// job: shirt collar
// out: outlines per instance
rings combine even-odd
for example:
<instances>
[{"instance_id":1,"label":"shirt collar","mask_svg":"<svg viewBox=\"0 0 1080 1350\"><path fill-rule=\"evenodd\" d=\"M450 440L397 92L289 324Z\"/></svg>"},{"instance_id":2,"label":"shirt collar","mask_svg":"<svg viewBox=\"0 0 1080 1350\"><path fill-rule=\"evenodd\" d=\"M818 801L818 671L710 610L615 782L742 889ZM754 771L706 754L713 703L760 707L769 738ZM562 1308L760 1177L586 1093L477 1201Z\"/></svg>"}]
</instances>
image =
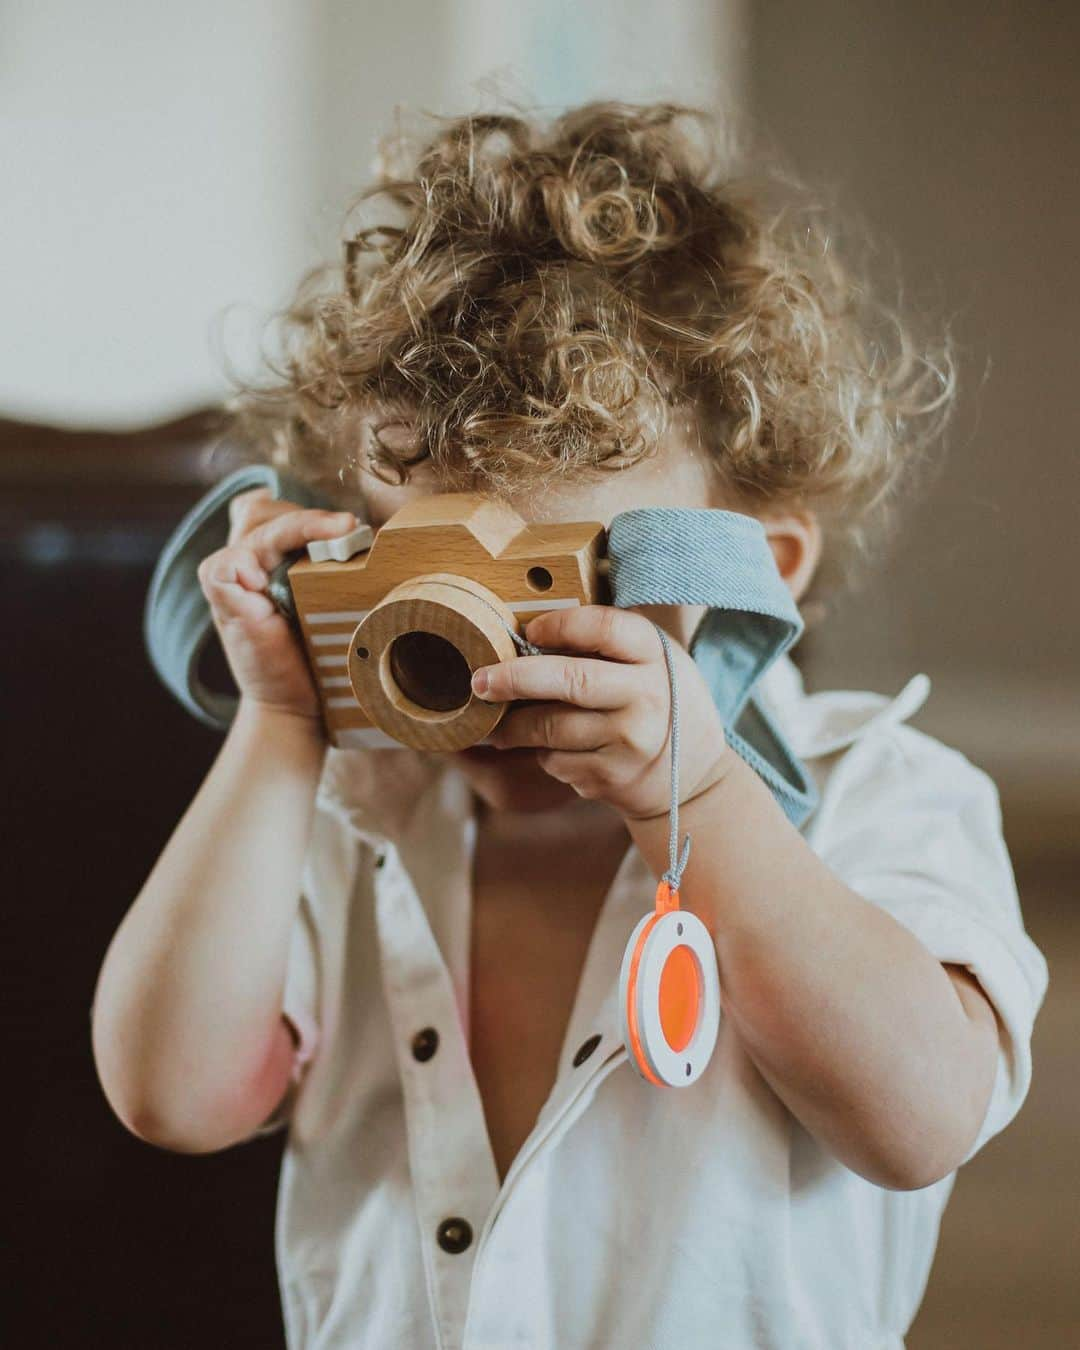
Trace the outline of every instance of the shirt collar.
<instances>
[{"instance_id":1,"label":"shirt collar","mask_svg":"<svg viewBox=\"0 0 1080 1350\"><path fill-rule=\"evenodd\" d=\"M317 793L317 802L340 819L365 842L376 848L405 834L416 817L419 808L443 777L441 772L446 766L435 758L405 747L395 748L341 749L331 746L327 750Z\"/></svg>"},{"instance_id":2,"label":"shirt collar","mask_svg":"<svg viewBox=\"0 0 1080 1350\"><path fill-rule=\"evenodd\" d=\"M827 691L807 694L802 674L788 655L783 655L775 661L755 687L755 697L775 719L794 753L801 759L819 758L849 747L873 730L906 720L922 706L929 694L931 686L926 674L916 674L892 697L868 691Z\"/></svg>"}]
</instances>

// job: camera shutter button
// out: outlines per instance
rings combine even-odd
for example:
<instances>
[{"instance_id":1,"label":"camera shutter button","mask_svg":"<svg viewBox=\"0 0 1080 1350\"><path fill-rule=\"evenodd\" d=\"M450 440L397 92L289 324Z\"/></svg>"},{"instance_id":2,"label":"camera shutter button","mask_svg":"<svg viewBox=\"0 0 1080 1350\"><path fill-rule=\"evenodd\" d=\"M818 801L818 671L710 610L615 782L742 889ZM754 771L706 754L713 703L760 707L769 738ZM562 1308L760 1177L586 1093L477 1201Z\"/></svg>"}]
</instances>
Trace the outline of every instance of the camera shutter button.
<instances>
[{"instance_id":1,"label":"camera shutter button","mask_svg":"<svg viewBox=\"0 0 1080 1350\"><path fill-rule=\"evenodd\" d=\"M370 548L374 538L374 533L370 525L361 523L346 533L333 539L310 541L307 545L307 553L311 562L318 563L329 561L345 562L357 554Z\"/></svg>"}]
</instances>

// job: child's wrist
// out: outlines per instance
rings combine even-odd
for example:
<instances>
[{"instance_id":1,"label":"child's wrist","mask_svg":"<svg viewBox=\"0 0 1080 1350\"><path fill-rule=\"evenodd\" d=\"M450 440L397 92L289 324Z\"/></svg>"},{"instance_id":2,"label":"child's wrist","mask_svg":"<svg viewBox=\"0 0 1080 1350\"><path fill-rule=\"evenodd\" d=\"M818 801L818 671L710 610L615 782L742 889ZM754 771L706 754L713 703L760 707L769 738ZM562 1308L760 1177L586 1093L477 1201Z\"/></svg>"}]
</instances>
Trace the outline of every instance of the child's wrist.
<instances>
[{"instance_id":1,"label":"child's wrist","mask_svg":"<svg viewBox=\"0 0 1080 1350\"><path fill-rule=\"evenodd\" d=\"M235 719L237 726L262 738L285 739L322 746L326 745L321 715L310 715L299 711L263 703L246 696L241 696Z\"/></svg>"},{"instance_id":2,"label":"child's wrist","mask_svg":"<svg viewBox=\"0 0 1080 1350\"><path fill-rule=\"evenodd\" d=\"M725 747L724 751L710 767L678 802L680 810L708 794L718 790L726 783L735 757L729 747ZM666 822L670 813L670 799L661 810L639 815L623 812L624 820L638 824L662 820Z\"/></svg>"}]
</instances>

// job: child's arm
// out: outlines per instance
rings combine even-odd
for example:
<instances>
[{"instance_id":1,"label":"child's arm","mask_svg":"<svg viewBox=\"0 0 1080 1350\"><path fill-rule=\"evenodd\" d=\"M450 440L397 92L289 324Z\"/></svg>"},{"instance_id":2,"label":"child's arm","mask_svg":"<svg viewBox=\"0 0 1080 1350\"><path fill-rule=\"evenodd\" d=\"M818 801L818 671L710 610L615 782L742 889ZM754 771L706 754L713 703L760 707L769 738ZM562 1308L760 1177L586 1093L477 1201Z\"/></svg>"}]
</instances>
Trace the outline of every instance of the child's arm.
<instances>
[{"instance_id":1,"label":"child's arm","mask_svg":"<svg viewBox=\"0 0 1080 1350\"><path fill-rule=\"evenodd\" d=\"M981 1129L994 1086L999 1040L996 1012L974 979L940 962L909 929L835 876L788 820L757 775L729 750L708 689L688 653L672 644L678 669L682 732L680 833L691 833L694 842L681 891L715 938L724 1009L764 1077L806 1129L851 1169L886 1188L915 1190L941 1178L958 1166ZM474 673L473 689L489 701L536 700L509 710L489 739L499 747L539 745L542 768L586 797L605 800L622 813L636 845L658 877L668 867L669 742L670 692L656 629L644 617L606 607L548 612L527 624L525 635L539 646L603 656L521 656ZM930 819L910 813L905 827L924 834L905 842L908 871L916 871L929 829L953 808L933 801ZM928 885L925 901L939 899Z\"/></svg>"},{"instance_id":2,"label":"child's arm","mask_svg":"<svg viewBox=\"0 0 1080 1350\"><path fill-rule=\"evenodd\" d=\"M242 703L219 755L110 944L97 982L92 1029L94 1054L102 1087L118 1117L137 1135L159 1146L193 1152L210 1152L245 1138L269 1115L287 1087L293 1052L291 1034L280 1016L290 935L299 902L301 870L323 751L318 725L308 720Z\"/></svg>"},{"instance_id":3,"label":"child's arm","mask_svg":"<svg viewBox=\"0 0 1080 1350\"><path fill-rule=\"evenodd\" d=\"M289 947L325 745L316 698L299 646L264 591L269 573L284 554L309 539L339 534L353 517L300 509L257 492L238 500L230 547L207 559L199 574L241 694L240 708L216 760L110 943L99 975L92 1014L92 1047L102 1088L119 1118L137 1135L160 1146L190 1152L215 1151L247 1137L271 1113L288 1086L294 1056L293 1038L281 1014Z\"/></svg>"},{"instance_id":4,"label":"child's arm","mask_svg":"<svg viewBox=\"0 0 1080 1350\"><path fill-rule=\"evenodd\" d=\"M733 755L723 780L680 809L680 829L691 833L694 843L682 885L691 907L713 934L718 955L724 1009L763 1076L805 1128L853 1171L889 1189L917 1189L943 1178L960 1164L987 1113L995 1074L999 1030L994 1009L965 968L944 966L908 928L839 880L790 823L754 771ZM636 844L659 875L667 865L667 819L626 822Z\"/></svg>"}]
</instances>

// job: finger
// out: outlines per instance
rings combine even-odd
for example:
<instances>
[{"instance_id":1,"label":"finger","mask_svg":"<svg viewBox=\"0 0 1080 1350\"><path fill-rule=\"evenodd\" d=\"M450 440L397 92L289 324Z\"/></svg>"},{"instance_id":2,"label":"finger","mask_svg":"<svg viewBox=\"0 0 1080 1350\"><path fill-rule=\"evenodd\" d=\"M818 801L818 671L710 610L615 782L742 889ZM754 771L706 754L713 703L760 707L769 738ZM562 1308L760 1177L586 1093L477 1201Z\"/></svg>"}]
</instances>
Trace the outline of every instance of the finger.
<instances>
[{"instance_id":1,"label":"finger","mask_svg":"<svg viewBox=\"0 0 1080 1350\"><path fill-rule=\"evenodd\" d=\"M239 584L252 591L265 590L269 580L268 574L262 567L254 551L245 547L231 547L219 550L202 560L198 569L198 580L203 584L210 581Z\"/></svg>"},{"instance_id":2,"label":"finger","mask_svg":"<svg viewBox=\"0 0 1080 1350\"><path fill-rule=\"evenodd\" d=\"M215 618L258 620L276 612L276 608L264 589L269 580L253 553L244 549L225 549L213 554L199 566L199 580Z\"/></svg>"},{"instance_id":3,"label":"finger","mask_svg":"<svg viewBox=\"0 0 1080 1350\"><path fill-rule=\"evenodd\" d=\"M525 637L537 645L565 650L597 653L614 660L626 662L645 662L655 660L660 652L659 641L654 626L642 616L612 606L600 605L587 605L548 611L532 620L525 626Z\"/></svg>"},{"instance_id":4,"label":"finger","mask_svg":"<svg viewBox=\"0 0 1080 1350\"><path fill-rule=\"evenodd\" d=\"M228 501L229 535L229 544L233 545L246 533L264 520L277 513L279 508L288 509L288 505L273 498L269 488L264 486L252 489L238 494Z\"/></svg>"},{"instance_id":5,"label":"finger","mask_svg":"<svg viewBox=\"0 0 1080 1350\"><path fill-rule=\"evenodd\" d=\"M230 530L228 542L230 546L247 541L247 537L263 524L279 517L305 509L312 509L317 514L339 514L322 508L303 508L297 502L271 497L269 488L257 488L237 495L229 501Z\"/></svg>"},{"instance_id":6,"label":"finger","mask_svg":"<svg viewBox=\"0 0 1080 1350\"><path fill-rule=\"evenodd\" d=\"M512 701L517 699L552 700L585 708L610 709L625 706L640 689L641 677L632 667L611 661L547 654L514 657L494 665L477 668L472 677L472 691L488 702Z\"/></svg>"},{"instance_id":7,"label":"finger","mask_svg":"<svg viewBox=\"0 0 1080 1350\"><path fill-rule=\"evenodd\" d=\"M336 512L324 510L294 508L261 523L244 540L245 546L253 550L261 566L268 572L273 571L288 553L301 548L310 540L333 538L355 528L356 518L350 511Z\"/></svg>"},{"instance_id":8,"label":"finger","mask_svg":"<svg viewBox=\"0 0 1080 1350\"><path fill-rule=\"evenodd\" d=\"M488 736L490 743L501 749L532 746L571 751L593 750L601 748L611 741L609 719L604 713L573 708L557 703L524 704L508 713Z\"/></svg>"},{"instance_id":9,"label":"finger","mask_svg":"<svg viewBox=\"0 0 1080 1350\"><path fill-rule=\"evenodd\" d=\"M537 761L543 771L556 780L570 785L580 797L593 798L600 796L603 790L602 783L593 770L596 755L587 751L582 752L551 750L540 750L537 755Z\"/></svg>"},{"instance_id":10,"label":"finger","mask_svg":"<svg viewBox=\"0 0 1080 1350\"><path fill-rule=\"evenodd\" d=\"M239 620L250 623L263 621L278 612L267 594L247 590L240 586L222 582L212 581L207 592L212 614L220 622Z\"/></svg>"}]
</instances>

